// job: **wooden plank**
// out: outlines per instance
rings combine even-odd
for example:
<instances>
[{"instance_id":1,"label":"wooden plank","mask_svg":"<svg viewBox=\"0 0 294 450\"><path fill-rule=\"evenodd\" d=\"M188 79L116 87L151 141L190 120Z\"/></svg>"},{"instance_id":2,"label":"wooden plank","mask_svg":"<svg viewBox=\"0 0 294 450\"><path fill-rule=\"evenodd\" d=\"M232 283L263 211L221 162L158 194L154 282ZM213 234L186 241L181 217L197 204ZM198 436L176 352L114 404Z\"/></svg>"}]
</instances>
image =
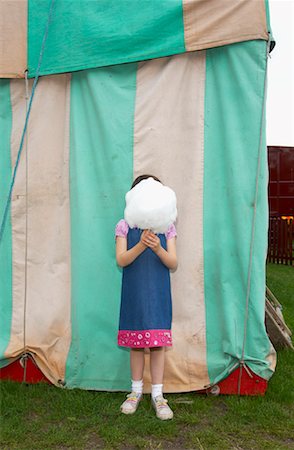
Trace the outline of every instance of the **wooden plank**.
<instances>
[{"instance_id":1,"label":"wooden plank","mask_svg":"<svg viewBox=\"0 0 294 450\"><path fill-rule=\"evenodd\" d=\"M266 302L265 321L268 334L273 344L276 349L286 347L294 349L291 339L292 333L290 329L287 326L283 317L281 304L279 303L277 299L267 286L266 289Z\"/></svg>"}]
</instances>

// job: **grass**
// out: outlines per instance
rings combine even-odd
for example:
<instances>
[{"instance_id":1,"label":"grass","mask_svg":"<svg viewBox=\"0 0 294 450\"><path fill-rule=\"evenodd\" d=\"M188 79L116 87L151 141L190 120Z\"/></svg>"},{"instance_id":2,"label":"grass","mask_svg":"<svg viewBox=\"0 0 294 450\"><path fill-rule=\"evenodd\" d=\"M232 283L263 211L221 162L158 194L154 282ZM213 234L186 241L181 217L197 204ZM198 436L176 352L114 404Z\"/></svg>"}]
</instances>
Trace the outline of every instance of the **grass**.
<instances>
[{"instance_id":1,"label":"grass","mask_svg":"<svg viewBox=\"0 0 294 450\"><path fill-rule=\"evenodd\" d=\"M283 307L283 314L286 322L294 332L294 291L293 287L294 283L294 267L282 265L283 264L267 264L267 284L270 289L276 296Z\"/></svg>"},{"instance_id":2,"label":"grass","mask_svg":"<svg viewBox=\"0 0 294 450\"><path fill-rule=\"evenodd\" d=\"M173 421L162 422L155 418L147 395L135 416L125 416L119 413L119 406L126 396L122 393L111 393L76 390L62 390L45 384L33 385L25 385L9 382L1 382L1 400L2 418L1 449L36 450L59 449L196 449L204 450L239 449L294 449L294 405L293 384L294 351L283 350L278 353L278 363L276 372L269 383L265 397L243 397L231 396L209 397L192 393L187 394L167 395L175 414ZM283 305L283 310L288 326L294 330L294 300L291 291L291 280L294 268L270 264L267 271L268 275L267 284Z\"/></svg>"}]
</instances>

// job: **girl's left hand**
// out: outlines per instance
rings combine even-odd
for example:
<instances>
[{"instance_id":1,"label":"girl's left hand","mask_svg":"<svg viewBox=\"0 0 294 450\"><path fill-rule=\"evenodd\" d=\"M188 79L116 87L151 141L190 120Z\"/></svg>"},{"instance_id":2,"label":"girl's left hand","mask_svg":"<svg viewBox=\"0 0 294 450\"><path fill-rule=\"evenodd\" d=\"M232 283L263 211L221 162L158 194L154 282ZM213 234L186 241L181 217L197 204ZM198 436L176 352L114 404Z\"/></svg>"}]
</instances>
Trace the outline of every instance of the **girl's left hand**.
<instances>
[{"instance_id":1,"label":"girl's left hand","mask_svg":"<svg viewBox=\"0 0 294 450\"><path fill-rule=\"evenodd\" d=\"M147 230L144 237L144 244L150 248L156 253L158 253L161 247L161 245L159 237L151 231Z\"/></svg>"}]
</instances>

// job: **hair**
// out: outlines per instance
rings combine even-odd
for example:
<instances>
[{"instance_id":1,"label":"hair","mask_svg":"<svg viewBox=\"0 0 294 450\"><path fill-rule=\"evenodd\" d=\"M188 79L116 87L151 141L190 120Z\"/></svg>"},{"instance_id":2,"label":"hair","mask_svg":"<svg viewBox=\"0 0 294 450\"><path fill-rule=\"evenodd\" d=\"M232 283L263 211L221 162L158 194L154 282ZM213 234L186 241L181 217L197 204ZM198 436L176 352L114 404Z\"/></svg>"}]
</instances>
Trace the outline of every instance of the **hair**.
<instances>
[{"instance_id":1,"label":"hair","mask_svg":"<svg viewBox=\"0 0 294 450\"><path fill-rule=\"evenodd\" d=\"M131 189L141 182L143 180L147 179L151 177L152 178L156 181L160 182L161 184L161 180L155 176L154 175L144 174L139 176L134 180L132 184Z\"/></svg>"}]
</instances>

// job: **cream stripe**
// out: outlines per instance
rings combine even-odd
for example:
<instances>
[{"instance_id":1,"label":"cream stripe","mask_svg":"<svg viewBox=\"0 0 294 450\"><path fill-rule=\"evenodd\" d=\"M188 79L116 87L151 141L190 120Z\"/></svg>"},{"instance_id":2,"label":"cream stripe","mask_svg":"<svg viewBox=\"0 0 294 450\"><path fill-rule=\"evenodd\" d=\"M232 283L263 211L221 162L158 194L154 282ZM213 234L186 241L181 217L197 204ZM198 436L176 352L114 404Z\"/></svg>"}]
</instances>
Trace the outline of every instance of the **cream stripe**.
<instances>
[{"instance_id":1,"label":"cream stripe","mask_svg":"<svg viewBox=\"0 0 294 450\"><path fill-rule=\"evenodd\" d=\"M70 75L59 75L40 79L36 91L29 122L28 145L28 234L27 283L27 295L25 300L25 223L26 201L25 195L26 175L25 151L23 152L13 193L11 209L13 257L13 305L11 338L5 357L15 357L22 353L24 342L24 313L25 315L25 337L26 351L33 353L39 367L50 380L55 383L60 379L64 379L65 365L71 338L70 315L71 300L70 295L70 239L69 184L69 123ZM14 80L11 85L13 124L11 144L12 164L15 162L25 117L25 97L24 81Z\"/></svg>"},{"instance_id":2,"label":"cream stripe","mask_svg":"<svg viewBox=\"0 0 294 450\"><path fill-rule=\"evenodd\" d=\"M184 31L186 51L192 51L226 45L238 42L251 40L262 39L267 40L268 36L266 19L265 2L253 0L211 0L207 1L199 0L183 0Z\"/></svg>"},{"instance_id":3,"label":"cream stripe","mask_svg":"<svg viewBox=\"0 0 294 450\"><path fill-rule=\"evenodd\" d=\"M206 362L206 334L205 320L202 223L203 215L204 103L205 73L205 52L198 52L149 61L140 64L138 69L134 140L134 176L145 173L155 174L166 184L173 188L177 195L179 216L177 224L178 236L177 242L179 263L178 269L172 276L173 304L173 349L166 352L165 390L170 392L187 391L200 389L209 383ZM147 363L145 380L149 380Z\"/></svg>"},{"instance_id":4,"label":"cream stripe","mask_svg":"<svg viewBox=\"0 0 294 450\"><path fill-rule=\"evenodd\" d=\"M269 364L269 369L270 369L274 372L276 367L277 361L277 354L274 347L273 346L270 340L269 343L270 346L268 356L267 354L266 359Z\"/></svg>"},{"instance_id":5,"label":"cream stripe","mask_svg":"<svg viewBox=\"0 0 294 450\"><path fill-rule=\"evenodd\" d=\"M0 0L0 78L17 78L24 77L24 72L27 67L27 8L28 10L27 0Z\"/></svg>"}]
</instances>

